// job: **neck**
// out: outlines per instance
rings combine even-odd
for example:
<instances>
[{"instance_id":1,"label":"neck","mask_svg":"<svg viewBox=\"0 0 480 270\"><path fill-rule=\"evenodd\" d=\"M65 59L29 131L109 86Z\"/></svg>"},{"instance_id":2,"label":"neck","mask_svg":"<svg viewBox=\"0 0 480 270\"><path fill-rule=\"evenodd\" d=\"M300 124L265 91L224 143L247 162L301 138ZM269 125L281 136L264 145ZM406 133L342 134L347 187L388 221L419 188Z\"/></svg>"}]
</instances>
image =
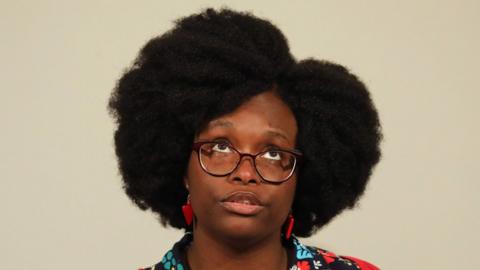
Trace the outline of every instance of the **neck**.
<instances>
[{"instance_id":1,"label":"neck","mask_svg":"<svg viewBox=\"0 0 480 270\"><path fill-rule=\"evenodd\" d=\"M187 251L187 259L192 270L199 270L214 269L218 270L257 269L276 269L287 269L287 253L281 243L280 237L280 232L267 236L262 239L247 241L242 241L238 239L219 239L220 237L213 236L199 230L195 230L194 239Z\"/></svg>"}]
</instances>

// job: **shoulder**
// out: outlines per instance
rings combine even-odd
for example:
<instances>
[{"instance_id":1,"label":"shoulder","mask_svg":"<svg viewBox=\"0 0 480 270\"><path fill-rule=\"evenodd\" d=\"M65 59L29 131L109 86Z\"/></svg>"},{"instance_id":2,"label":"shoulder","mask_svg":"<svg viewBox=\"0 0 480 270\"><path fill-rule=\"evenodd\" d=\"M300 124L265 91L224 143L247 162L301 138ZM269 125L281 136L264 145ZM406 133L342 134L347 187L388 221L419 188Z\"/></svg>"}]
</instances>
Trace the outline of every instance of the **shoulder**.
<instances>
[{"instance_id":1,"label":"shoulder","mask_svg":"<svg viewBox=\"0 0 480 270\"><path fill-rule=\"evenodd\" d=\"M321 248L303 245L297 238L293 237L292 241L293 247L291 250L294 253L290 256L293 258L292 265L288 268L291 270L312 270L316 269L329 270L381 270L378 267L366 261L350 256L345 256L337 255L334 253Z\"/></svg>"},{"instance_id":2,"label":"shoulder","mask_svg":"<svg viewBox=\"0 0 480 270\"><path fill-rule=\"evenodd\" d=\"M332 252L319 248L313 247L309 247L312 249L326 261L331 270L381 270L378 267L368 262L358 258L350 256L338 255Z\"/></svg>"},{"instance_id":3,"label":"shoulder","mask_svg":"<svg viewBox=\"0 0 480 270\"><path fill-rule=\"evenodd\" d=\"M189 269L186 263L184 263L184 256L183 256L185 248L192 241L193 237L190 233L186 233L181 240L174 244L173 248L166 252L161 261L156 264L152 266L143 268L139 268L138 270L182 270Z\"/></svg>"}]
</instances>

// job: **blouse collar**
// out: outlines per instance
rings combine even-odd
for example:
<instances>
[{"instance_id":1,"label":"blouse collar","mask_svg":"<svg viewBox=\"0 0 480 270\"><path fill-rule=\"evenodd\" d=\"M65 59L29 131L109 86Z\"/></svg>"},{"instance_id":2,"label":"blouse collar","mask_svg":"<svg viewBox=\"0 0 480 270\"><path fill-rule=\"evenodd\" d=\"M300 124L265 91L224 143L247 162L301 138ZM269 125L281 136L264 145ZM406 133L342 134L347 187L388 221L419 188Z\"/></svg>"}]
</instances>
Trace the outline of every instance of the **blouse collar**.
<instances>
[{"instance_id":1,"label":"blouse collar","mask_svg":"<svg viewBox=\"0 0 480 270\"><path fill-rule=\"evenodd\" d=\"M318 249L306 246L300 243L296 237L292 235L289 240L284 241L284 245L287 249L288 263L288 270L330 270L326 261L319 253ZM154 269L181 270L190 270L186 258L186 248L189 246L193 239L193 234L190 231L183 236L181 240L176 243L171 250L166 253L161 261Z\"/></svg>"}]
</instances>

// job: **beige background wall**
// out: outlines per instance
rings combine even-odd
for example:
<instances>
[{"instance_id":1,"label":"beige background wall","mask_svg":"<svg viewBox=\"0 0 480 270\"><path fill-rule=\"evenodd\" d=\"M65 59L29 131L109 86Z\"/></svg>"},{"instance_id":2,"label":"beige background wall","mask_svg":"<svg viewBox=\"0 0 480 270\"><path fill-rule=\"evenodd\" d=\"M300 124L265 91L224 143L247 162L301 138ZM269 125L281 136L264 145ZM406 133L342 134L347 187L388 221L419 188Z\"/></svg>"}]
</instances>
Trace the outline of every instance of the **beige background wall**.
<instances>
[{"instance_id":1,"label":"beige background wall","mask_svg":"<svg viewBox=\"0 0 480 270\"><path fill-rule=\"evenodd\" d=\"M365 196L356 210L346 212L306 242L331 249L337 253L356 256L376 263L384 269L479 269L478 251L480 220L479 178L480 128L479 89L480 5L477 1L299 1L295 4L291 1L131 1L1 1L0 8L0 154L0 269L133 269L156 262L180 235L177 230L160 228L152 214L138 211L122 192L112 145L113 124L105 109L110 92L123 69L129 65L142 45L151 37L170 28L174 19L208 6L218 7L224 4L268 18L279 26L288 38L293 52L299 59L311 56L336 61L348 66L368 84L380 113L384 131L383 159L376 169Z\"/></svg>"}]
</instances>

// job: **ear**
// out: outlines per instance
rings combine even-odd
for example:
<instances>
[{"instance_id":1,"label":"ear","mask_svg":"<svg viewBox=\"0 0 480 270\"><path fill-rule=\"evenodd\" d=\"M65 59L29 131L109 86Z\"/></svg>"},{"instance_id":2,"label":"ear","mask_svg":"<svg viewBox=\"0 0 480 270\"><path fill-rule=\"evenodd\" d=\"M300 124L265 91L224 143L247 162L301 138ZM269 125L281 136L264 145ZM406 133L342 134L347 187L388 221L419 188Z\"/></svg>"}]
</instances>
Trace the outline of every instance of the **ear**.
<instances>
[{"instance_id":1,"label":"ear","mask_svg":"<svg viewBox=\"0 0 480 270\"><path fill-rule=\"evenodd\" d=\"M184 176L183 180L185 188L187 189L188 192L189 190L189 178L186 176Z\"/></svg>"}]
</instances>

